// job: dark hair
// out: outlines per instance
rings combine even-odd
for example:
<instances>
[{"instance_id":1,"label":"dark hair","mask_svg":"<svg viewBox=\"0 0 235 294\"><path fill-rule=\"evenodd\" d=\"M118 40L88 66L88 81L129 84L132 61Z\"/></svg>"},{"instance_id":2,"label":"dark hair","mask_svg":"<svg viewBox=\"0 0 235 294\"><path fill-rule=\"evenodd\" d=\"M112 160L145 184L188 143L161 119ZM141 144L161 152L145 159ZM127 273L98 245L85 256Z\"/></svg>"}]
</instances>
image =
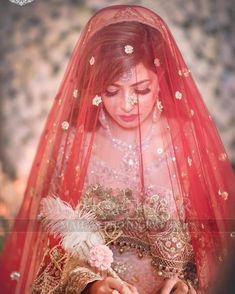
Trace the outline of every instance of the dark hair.
<instances>
[{"instance_id":1,"label":"dark hair","mask_svg":"<svg viewBox=\"0 0 235 294\"><path fill-rule=\"evenodd\" d=\"M156 69L154 63L154 59L156 56L155 52L159 52L157 54L158 58L159 56L160 49L163 45L163 39L160 32L153 28L143 23L132 21L127 21L109 25L96 32L88 41L82 54L81 59L88 64L92 56L95 58L95 65L90 67L84 66L86 69L80 82L81 87L88 87L88 82L92 75L93 83L93 87L96 91L101 93L110 84L121 77L121 76L127 69L137 65L137 64L142 63L150 70L154 71L156 74ZM126 54L124 50L125 45L131 45L134 49L134 54Z\"/></svg>"},{"instance_id":2,"label":"dark hair","mask_svg":"<svg viewBox=\"0 0 235 294\"><path fill-rule=\"evenodd\" d=\"M105 92L108 86L119 79L127 69L129 69L142 62L146 68L155 72L156 74L156 67L154 63L154 58L159 58L164 64L163 51L164 53L165 42L160 32L157 30L145 24L135 21L125 21L105 26L101 29L92 35L83 48L77 68L77 86L80 92L80 99L74 113L74 119L76 119L79 110L84 100L91 99L96 95L99 95ZM126 45L131 45L134 49L133 54L126 54L124 49ZM97 106L92 111L88 116L88 121L97 114ZM94 57L95 63L91 66L89 62L93 56ZM161 63L161 71L164 70L165 65Z\"/></svg>"}]
</instances>

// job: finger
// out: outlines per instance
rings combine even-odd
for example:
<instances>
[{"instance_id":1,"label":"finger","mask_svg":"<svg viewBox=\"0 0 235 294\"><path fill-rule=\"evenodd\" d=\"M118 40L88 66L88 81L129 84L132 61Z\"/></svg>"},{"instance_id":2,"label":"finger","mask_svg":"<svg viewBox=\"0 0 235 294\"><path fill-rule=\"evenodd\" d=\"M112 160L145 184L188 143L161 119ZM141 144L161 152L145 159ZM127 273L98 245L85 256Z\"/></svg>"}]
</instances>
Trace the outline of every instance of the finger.
<instances>
[{"instance_id":1,"label":"finger","mask_svg":"<svg viewBox=\"0 0 235 294\"><path fill-rule=\"evenodd\" d=\"M192 287L191 287L188 292L188 294L197 294L196 290Z\"/></svg>"},{"instance_id":2,"label":"finger","mask_svg":"<svg viewBox=\"0 0 235 294\"><path fill-rule=\"evenodd\" d=\"M114 289L113 289L105 285L101 286L100 288L98 288L96 292L93 292L97 294L97 293L100 294L105 294L109 293L112 294L113 290L116 290ZM116 294L120 293L119 290ZM92 291L91 293L93 293Z\"/></svg>"},{"instance_id":3,"label":"finger","mask_svg":"<svg viewBox=\"0 0 235 294\"><path fill-rule=\"evenodd\" d=\"M188 287L188 291L187 294L197 294L197 293L193 286L192 287L192 282L189 280L188 280L184 282L187 286Z\"/></svg>"},{"instance_id":4,"label":"finger","mask_svg":"<svg viewBox=\"0 0 235 294\"><path fill-rule=\"evenodd\" d=\"M126 286L130 289L133 294L139 294L137 288L134 286L130 284L126 283Z\"/></svg>"},{"instance_id":5,"label":"finger","mask_svg":"<svg viewBox=\"0 0 235 294\"><path fill-rule=\"evenodd\" d=\"M160 294L170 294L171 292L175 287L175 286L178 281L178 279L176 278L172 278L165 280L164 284L159 293Z\"/></svg>"},{"instance_id":6,"label":"finger","mask_svg":"<svg viewBox=\"0 0 235 294\"><path fill-rule=\"evenodd\" d=\"M129 289L125 283L121 283L121 281L117 279L112 278L110 279L109 280L109 286L113 289L117 290L118 291L122 294L133 294L130 289Z\"/></svg>"},{"instance_id":7,"label":"finger","mask_svg":"<svg viewBox=\"0 0 235 294\"><path fill-rule=\"evenodd\" d=\"M95 293L104 294L111 293L111 289L108 284L105 280L104 278L103 280L97 281L92 285L89 291L89 293L92 292L90 293Z\"/></svg>"},{"instance_id":8,"label":"finger","mask_svg":"<svg viewBox=\"0 0 235 294\"><path fill-rule=\"evenodd\" d=\"M121 286L123 287L121 291L119 292L122 294L133 294L133 292L127 287L129 286L124 285L126 286Z\"/></svg>"},{"instance_id":9,"label":"finger","mask_svg":"<svg viewBox=\"0 0 235 294\"><path fill-rule=\"evenodd\" d=\"M176 291L175 289L174 294L184 294L188 293L189 289L188 285L184 282L182 281L178 281L176 284Z\"/></svg>"}]
</instances>

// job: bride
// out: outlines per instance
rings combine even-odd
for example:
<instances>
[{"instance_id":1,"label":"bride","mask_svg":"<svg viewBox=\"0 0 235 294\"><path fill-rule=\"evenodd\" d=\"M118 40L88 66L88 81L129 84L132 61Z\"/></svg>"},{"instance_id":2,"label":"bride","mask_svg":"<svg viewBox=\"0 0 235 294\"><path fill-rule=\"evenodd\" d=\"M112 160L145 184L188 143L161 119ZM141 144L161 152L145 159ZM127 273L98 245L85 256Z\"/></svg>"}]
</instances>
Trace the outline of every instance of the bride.
<instances>
[{"instance_id":1,"label":"bride","mask_svg":"<svg viewBox=\"0 0 235 294\"><path fill-rule=\"evenodd\" d=\"M34 162L23 202L15 223L15 229L10 235L1 259L1 275L4 279L4 293L101 293L181 294L208 293L228 249L231 229L228 219L232 217L234 198L234 175L219 136L190 73L167 26L159 16L144 7L120 5L105 8L92 17L84 29L72 55L45 127ZM67 221L77 217L79 209L93 215L103 243L96 247L89 238L89 261L81 254L74 254L74 240L83 233L70 228L65 232L57 230Z\"/></svg>"}]
</instances>

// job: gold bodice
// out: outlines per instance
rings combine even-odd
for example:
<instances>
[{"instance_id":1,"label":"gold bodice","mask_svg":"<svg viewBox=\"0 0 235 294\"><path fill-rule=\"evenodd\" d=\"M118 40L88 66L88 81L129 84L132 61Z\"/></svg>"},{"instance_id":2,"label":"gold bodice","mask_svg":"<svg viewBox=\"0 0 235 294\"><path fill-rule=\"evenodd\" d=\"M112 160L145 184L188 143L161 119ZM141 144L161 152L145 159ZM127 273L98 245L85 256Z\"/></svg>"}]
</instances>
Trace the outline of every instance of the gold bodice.
<instances>
[{"instance_id":1,"label":"gold bodice","mask_svg":"<svg viewBox=\"0 0 235 294\"><path fill-rule=\"evenodd\" d=\"M158 193L150 195L144 195L143 200L135 198L131 189L118 189L106 188L99 184L87 186L85 191L81 200L82 205L88 210L94 213L102 227L106 241L113 246L118 247L121 253L130 250L135 249L137 254L140 258L147 255L151 257L153 266L160 275L170 276L177 273L182 275L187 269L187 267L193 260L193 250L190 241L190 237L186 223L172 217L167 198L166 199L164 189Z\"/></svg>"}]
</instances>

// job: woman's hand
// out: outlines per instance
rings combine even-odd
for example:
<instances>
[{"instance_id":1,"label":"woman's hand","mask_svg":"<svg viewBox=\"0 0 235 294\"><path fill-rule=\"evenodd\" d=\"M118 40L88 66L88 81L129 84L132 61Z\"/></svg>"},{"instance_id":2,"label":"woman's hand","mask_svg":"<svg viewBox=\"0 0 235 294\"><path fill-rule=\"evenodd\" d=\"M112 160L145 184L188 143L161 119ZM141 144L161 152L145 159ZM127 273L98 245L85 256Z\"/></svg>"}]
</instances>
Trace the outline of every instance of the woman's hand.
<instances>
[{"instance_id":1,"label":"woman's hand","mask_svg":"<svg viewBox=\"0 0 235 294\"><path fill-rule=\"evenodd\" d=\"M159 294L196 294L196 292L194 288L192 286L188 285L182 280L177 277L173 277L175 278L170 278L165 280L161 289L158 293Z\"/></svg>"},{"instance_id":2,"label":"woman's hand","mask_svg":"<svg viewBox=\"0 0 235 294\"><path fill-rule=\"evenodd\" d=\"M114 290L116 290L119 291L114 293L127 294L139 294L136 288L133 286L127 283L111 277L110 277L105 278L105 279L93 282L89 288L89 291L86 293L93 294L112 294L113 289Z\"/></svg>"}]
</instances>

